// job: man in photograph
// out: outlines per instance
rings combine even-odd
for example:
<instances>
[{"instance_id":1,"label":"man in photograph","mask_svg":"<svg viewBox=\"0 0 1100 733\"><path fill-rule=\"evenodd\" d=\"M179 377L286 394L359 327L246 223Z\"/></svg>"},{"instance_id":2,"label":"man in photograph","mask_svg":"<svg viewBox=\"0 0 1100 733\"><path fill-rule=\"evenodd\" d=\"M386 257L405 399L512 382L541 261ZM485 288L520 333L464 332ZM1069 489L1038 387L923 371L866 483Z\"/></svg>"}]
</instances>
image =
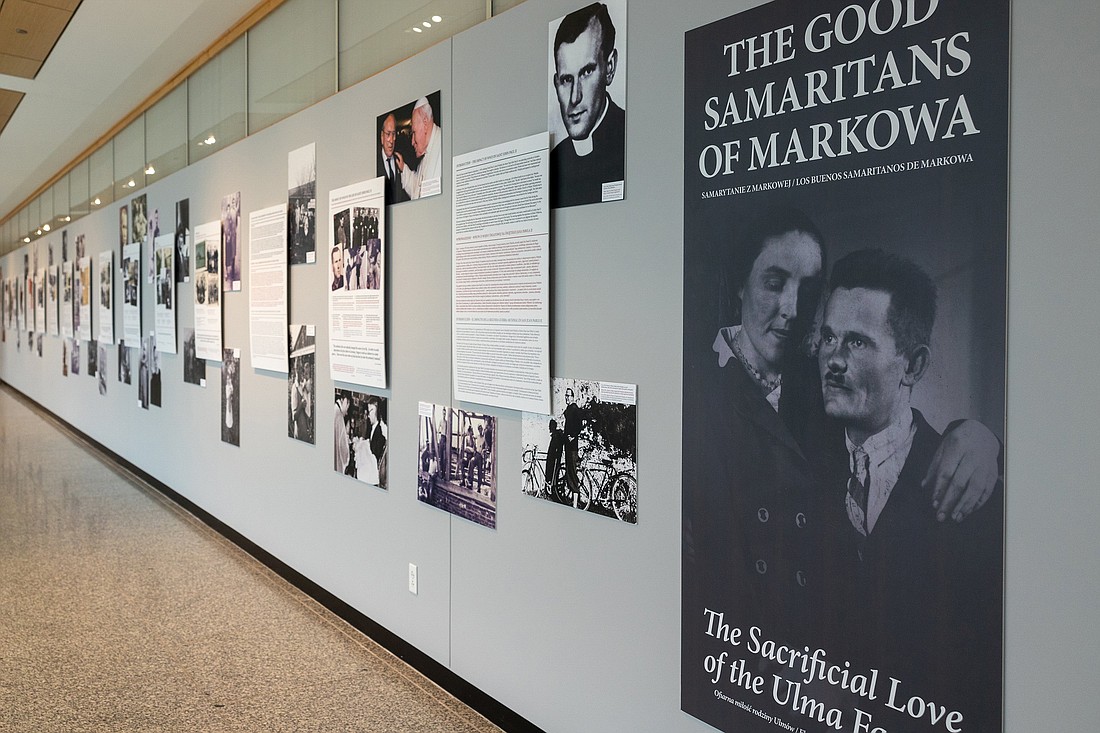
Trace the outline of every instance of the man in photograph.
<instances>
[{"instance_id":1,"label":"man in photograph","mask_svg":"<svg viewBox=\"0 0 1100 733\"><path fill-rule=\"evenodd\" d=\"M421 97L416 101L411 115L412 145L420 161L415 171L406 163L400 152L395 153L402 186L409 198L414 200L421 197L438 193L441 178L442 162L441 156L442 134L440 127L434 122L434 115L431 105L426 97Z\"/></svg>"},{"instance_id":2,"label":"man in photograph","mask_svg":"<svg viewBox=\"0 0 1100 733\"><path fill-rule=\"evenodd\" d=\"M332 248L331 255L332 278L331 287L332 292L345 289L344 263L343 252L340 246L337 245Z\"/></svg>"},{"instance_id":3,"label":"man in photograph","mask_svg":"<svg viewBox=\"0 0 1100 733\"><path fill-rule=\"evenodd\" d=\"M553 44L555 67L553 81L562 122L569 137L554 146L550 159L551 181L550 203L553 208L605 201L604 184L624 181L625 163L625 112L608 96L607 87L613 83L618 62L618 53L615 46L616 32L605 4L593 3L564 17L557 29ZM614 198L621 198L621 188Z\"/></svg>"},{"instance_id":4,"label":"man in photograph","mask_svg":"<svg viewBox=\"0 0 1100 733\"><path fill-rule=\"evenodd\" d=\"M380 133L380 151L382 170L386 180L386 201L391 204L408 201L409 197L402 185L395 150L395 145L397 136L395 115L389 112L383 121Z\"/></svg>"},{"instance_id":5,"label":"man in photograph","mask_svg":"<svg viewBox=\"0 0 1100 733\"><path fill-rule=\"evenodd\" d=\"M859 628L859 635L841 632L857 655L877 659L937 700L962 702L961 694L969 698L969 729L985 730L997 720L1000 698L977 701L982 675L995 675L1000 669L1000 648L987 630L999 625L1001 604L1000 528L1002 491L963 523L939 522L928 506L928 493L920 486L942 437L911 404L912 390L927 372L932 357L931 336L936 313L936 288L930 277L910 260L878 250L859 250L844 257L833 267L822 327L818 359L825 413L844 428L849 475L836 481L829 511L838 530L835 548L845 578L841 585L846 628Z\"/></svg>"}]
</instances>

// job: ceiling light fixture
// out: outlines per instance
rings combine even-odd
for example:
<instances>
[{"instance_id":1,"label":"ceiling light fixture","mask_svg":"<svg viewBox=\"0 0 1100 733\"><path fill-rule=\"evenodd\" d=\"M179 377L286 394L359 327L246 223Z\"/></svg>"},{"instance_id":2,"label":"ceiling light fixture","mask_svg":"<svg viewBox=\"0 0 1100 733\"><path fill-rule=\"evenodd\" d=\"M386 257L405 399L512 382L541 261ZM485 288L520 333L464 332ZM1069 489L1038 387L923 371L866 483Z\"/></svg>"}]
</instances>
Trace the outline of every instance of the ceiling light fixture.
<instances>
[{"instance_id":1,"label":"ceiling light fixture","mask_svg":"<svg viewBox=\"0 0 1100 733\"><path fill-rule=\"evenodd\" d=\"M413 27L412 29L413 31L418 33L422 33L422 29L418 27Z\"/></svg>"},{"instance_id":2,"label":"ceiling light fixture","mask_svg":"<svg viewBox=\"0 0 1100 733\"><path fill-rule=\"evenodd\" d=\"M148 175L153 175L157 172L151 163L145 170L145 174Z\"/></svg>"},{"instance_id":3,"label":"ceiling light fixture","mask_svg":"<svg viewBox=\"0 0 1100 733\"><path fill-rule=\"evenodd\" d=\"M96 206L101 205L101 200L97 196L92 202L92 204Z\"/></svg>"},{"instance_id":4,"label":"ceiling light fixture","mask_svg":"<svg viewBox=\"0 0 1100 733\"><path fill-rule=\"evenodd\" d=\"M136 181L132 179L127 182L126 186L132 188L136 186Z\"/></svg>"},{"instance_id":5,"label":"ceiling light fixture","mask_svg":"<svg viewBox=\"0 0 1100 733\"><path fill-rule=\"evenodd\" d=\"M71 216L67 215L63 218L63 221L67 222L71 222ZM97 198L97 202L98 204L98 200Z\"/></svg>"},{"instance_id":6,"label":"ceiling light fixture","mask_svg":"<svg viewBox=\"0 0 1100 733\"><path fill-rule=\"evenodd\" d=\"M28 236L25 236L23 240L25 243L29 243L31 240L32 239Z\"/></svg>"},{"instance_id":7,"label":"ceiling light fixture","mask_svg":"<svg viewBox=\"0 0 1100 733\"><path fill-rule=\"evenodd\" d=\"M42 235L42 231L43 230L39 229L35 231L37 236L41 236Z\"/></svg>"},{"instance_id":8,"label":"ceiling light fixture","mask_svg":"<svg viewBox=\"0 0 1100 733\"><path fill-rule=\"evenodd\" d=\"M431 28L431 24L432 25L429 21L423 21L422 24L425 28Z\"/></svg>"},{"instance_id":9,"label":"ceiling light fixture","mask_svg":"<svg viewBox=\"0 0 1100 733\"><path fill-rule=\"evenodd\" d=\"M211 133L203 142L207 145L213 145L216 143L216 139Z\"/></svg>"},{"instance_id":10,"label":"ceiling light fixture","mask_svg":"<svg viewBox=\"0 0 1100 733\"><path fill-rule=\"evenodd\" d=\"M438 15L434 15L433 17L432 15L432 20L437 23L439 23L443 21L442 17Z\"/></svg>"},{"instance_id":11,"label":"ceiling light fixture","mask_svg":"<svg viewBox=\"0 0 1100 733\"><path fill-rule=\"evenodd\" d=\"M50 225L48 224L44 224L43 226L43 230L47 232L50 231Z\"/></svg>"},{"instance_id":12,"label":"ceiling light fixture","mask_svg":"<svg viewBox=\"0 0 1100 733\"><path fill-rule=\"evenodd\" d=\"M27 29L21 28L17 28L16 27L15 32L20 35L27 35L28 33Z\"/></svg>"}]
</instances>

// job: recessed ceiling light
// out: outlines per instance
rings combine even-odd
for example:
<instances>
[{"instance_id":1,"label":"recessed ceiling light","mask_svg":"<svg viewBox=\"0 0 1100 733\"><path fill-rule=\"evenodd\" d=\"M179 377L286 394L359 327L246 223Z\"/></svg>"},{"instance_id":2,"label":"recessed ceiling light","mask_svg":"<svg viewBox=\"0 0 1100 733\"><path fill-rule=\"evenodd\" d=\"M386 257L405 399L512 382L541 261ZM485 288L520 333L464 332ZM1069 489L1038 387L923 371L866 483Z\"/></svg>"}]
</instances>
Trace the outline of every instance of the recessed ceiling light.
<instances>
[{"instance_id":1,"label":"recessed ceiling light","mask_svg":"<svg viewBox=\"0 0 1100 733\"><path fill-rule=\"evenodd\" d=\"M418 27L413 27L412 29L413 31L418 33L422 33L422 29Z\"/></svg>"},{"instance_id":2,"label":"recessed ceiling light","mask_svg":"<svg viewBox=\"0 0 1100 733\"><path fill-rule=\"evenodd\" d=\"M50 226L49 224L45 224L44 226L43 224L43 230L47 232L50 231Z\"/></svg>"},{"instance_id":3,"label":"recessed ceiling light","mask_svg":"<svg viewBox=\"0 0 1100 733\"><path fill-rule=\"evenodd\" d=\"M132 188L136 186L136 181L132 179L127 182L126 186Z\"/></svg>"},{"instance_id":4,"label":"recessed ceiling light","mask_svg":"<svg viewBox=\"0 0 1100 733\"><path fill-rule=\"evenodd\" d=\"M32 239L28 236L25 236L23 240L25 243L29 243L31 240Z\"/></svg>"},{"instance_id":5,"label":"recessed ceiling light","mask_svg":"<svg viewBox=\"0 0 1100 733\"><path fill-rule=\"evenodd\" d=\"M27 35L28 33L27 29L21 28L17 28L16 27L15 32L20 35Z\"/></svg>"},{"instance_id":6,"label":"recessed ceiling light","mask_svg":"<svg viewBox=\"0 0 1100 733\"><path fill-rule=\"evenodd\" d=\"M442 22L442 17L438 15L434 15L433 17L432 15L432 20L437 23Z\"/></svg>"},{"instance_id":7,"label":"recessed ceiling light","mask_svg":"<svg viewBox=\"0 0 1100 733\"><path fill-rule=\"evenodd\" d=\"M201 142L205 143L207 145L214 145L216 142L216 138L212 135L210 135Z\"/></svg>"},{"instance_id":8,"label":"recessed ceiling light","mask_svg":"<svg viewBox=\"0 0 1100 733\"><path fill-rule=\"evenodd\" d=\"M63 218L63 221L67 222L71 222L71 216L68 216L68 215ZM98 200L97 198L97 202L98 204Z\"/></svg>"},{"instance_id":9,"label":"recessed ceiling light","mask_svg":"<svg viewBox=\"0 0 1100 733\"><path fill-rule=\"evenodd\" d=\"M148 175L154 175L156 172L155 168L150 164L145 170L145 174Z\"/></svg>"},{"instance_id":10,"label":"recessed ceiling light","mask_svg":"<svg viewBox=\"0 0 1100 733\"><path fill-rule=\"evenodd\" d=\"M92 202L92 204L97 206L101 204L101 200L97 196Z\"/></svg>"},{"instance_id":11,"label":"recessed ceiling light","mask_svg":"<svg viewBox=\"0 0 1100 733\"><path fill-rule=\"evenodd\" d=\"M428 21L423 21L422 24L425 28L429 28L431 27L431 23Z\"/></svg>"},{"instance_id":12,"label":"recessed ceiling light","mask_svg":"<svg viewBox=\"0 0 1100 733\"><path fill-rule=\"evenodd\" d=\"M42 235L42 231L43 230L39 229L35 231L37 236L41 236Z\"/></svg>"}]
</instances>

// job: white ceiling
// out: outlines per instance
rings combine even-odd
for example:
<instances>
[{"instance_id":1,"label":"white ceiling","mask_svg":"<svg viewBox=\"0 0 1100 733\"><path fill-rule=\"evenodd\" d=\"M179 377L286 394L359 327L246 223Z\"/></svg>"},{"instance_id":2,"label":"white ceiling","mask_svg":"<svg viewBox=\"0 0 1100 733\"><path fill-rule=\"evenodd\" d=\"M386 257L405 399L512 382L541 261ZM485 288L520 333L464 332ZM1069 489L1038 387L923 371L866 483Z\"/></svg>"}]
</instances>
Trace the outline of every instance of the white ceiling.
<instances>
[{"instance_id":1,"label":"white ceiling","mask_svg":"<svg viewBox=\"0 0 1100 733\"><path fill-rule=\"evenodd\" d=\"M259 0L84 0L34 81L0 74L0 87L20 91L26 94L6 128L0 134L0 220L4 219L29 195L81 153L252 9Z\"/></svg>"}]
</instances>

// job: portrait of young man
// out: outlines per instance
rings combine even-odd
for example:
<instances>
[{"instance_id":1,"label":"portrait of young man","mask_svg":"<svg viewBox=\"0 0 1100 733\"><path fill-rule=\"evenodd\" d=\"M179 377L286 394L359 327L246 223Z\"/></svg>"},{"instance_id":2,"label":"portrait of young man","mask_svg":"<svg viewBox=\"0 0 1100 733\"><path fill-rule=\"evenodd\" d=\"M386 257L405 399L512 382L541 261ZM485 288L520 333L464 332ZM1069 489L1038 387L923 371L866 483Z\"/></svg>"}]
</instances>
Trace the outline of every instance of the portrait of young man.
<instances>
[{"instance_id":1,"label":"portrait of young man","mask_svg":"<svg viewBox=\"0 0 1100 733\"><path fill-rule=\"evenodd\" d=\"M553 208L620 200L624 197L626 94L626 2L595 2L549 23L549 63L548 128L551 135L550 178L550 203Z\"/></svg>"}]
</instances>

